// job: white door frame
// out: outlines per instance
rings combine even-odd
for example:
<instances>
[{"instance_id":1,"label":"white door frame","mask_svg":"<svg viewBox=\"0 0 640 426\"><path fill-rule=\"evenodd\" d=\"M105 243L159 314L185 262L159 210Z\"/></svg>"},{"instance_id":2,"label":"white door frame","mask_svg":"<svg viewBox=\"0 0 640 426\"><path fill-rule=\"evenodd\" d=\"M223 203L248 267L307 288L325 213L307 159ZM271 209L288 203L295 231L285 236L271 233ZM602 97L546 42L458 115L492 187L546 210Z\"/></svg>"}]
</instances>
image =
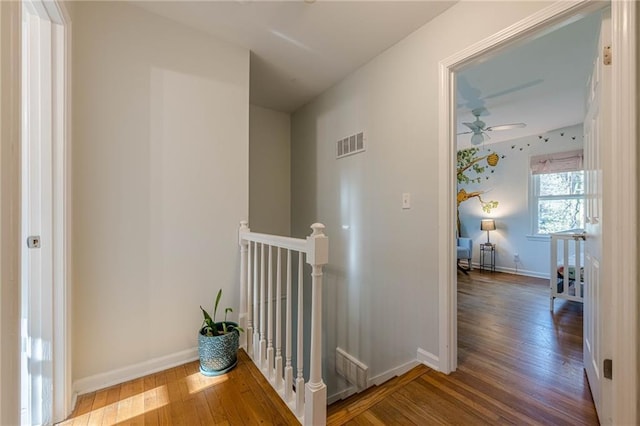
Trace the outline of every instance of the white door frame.
<instances>
[{"instance_id":1,"label":"white door frame","mask_svg":"<svg viewBox=\"0 0 640 426\"><path fill-rule=\"evenodd\" d=\"M613 424L636 424L638 419L637 399L638 373L637 361L638 325L637 307L638 297L637 204L638 177L636 143L637 139L636 118L636 6L634 1L612 1L613 60L612 79L612 134L610 140L618 142L603 146L616 161L617 168L609 175L604 188L610 195L610 204L603 206L604 215L611 218L610 223L620 225L610 227L603 235L606 245L612 249L608 255L607 281L613 283L612 296L615 315L611 326L614 358L613 403ZM567 19L601 8L604 2L582 0L574 2L560 1L440 62L439 67L439 180L441 184L439 192L439 245L444 248L439 255L439 339L440 369L447 374L457 369L457 283L455 263L455 211L456 179L454 165L456 157L455 72L481 58L518 43L535 34L553 29Z\"/></svg>"},{"instance_id":2,"label":"white door frame","mask_svg":"<svg viewBox=\"0 0 640 426\"><path fill-rule=\"evenodd\" d=\"M45 6L50 19L59 25L54 26L52 34L53 81L52 108L53 135L52 158L52 171L53 227L52 231L53 247L53 321L54 325L53 340L53 365L54 387L53 416L55 423L65 419L73 410L71 371L71 215L71 38L71 18L63 2L37 0Z\"/></svg>"},{"instance_id":3,"label":"white door frame","mask_svg":"<svg viewBox=\"0 0 640 426\"><path fill-rule=\"evenodd\" d=\"M0 271L1 277L0 338L3 343L0 353L0 376L3 385L0 391L0 424L20 424L20 338L20 312L16 307L20 306L20 284L21 248L24 243L20 236L21 222L20 194L21 158L20 154L21 136L21 2L0 2L0 78L0 91L1 95L0 112L1 133L0 146L0 202ZM32 0L51 22L59 24L52 31L53 85L51 116L53 129L52 158L53 223L52 228L53 252L53 375L54 379L53 418L56 423L69 415L72 408L71 366L71 286L70 277L71 245L70 218L71 156L70 144L71 136L71 23L70 16L63 3L55 1Z\"/></svg>"}]
</instances>

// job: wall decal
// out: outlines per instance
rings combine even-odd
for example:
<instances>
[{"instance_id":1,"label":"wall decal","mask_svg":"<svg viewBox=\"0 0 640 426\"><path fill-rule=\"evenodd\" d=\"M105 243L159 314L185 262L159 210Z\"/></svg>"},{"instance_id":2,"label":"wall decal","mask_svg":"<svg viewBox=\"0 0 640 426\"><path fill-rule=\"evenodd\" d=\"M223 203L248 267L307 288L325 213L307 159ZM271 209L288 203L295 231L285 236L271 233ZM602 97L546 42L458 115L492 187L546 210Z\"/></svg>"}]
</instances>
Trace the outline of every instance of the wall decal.
<instances>
[{"instance_id":1,"label":"wall decal","mask_svg":"<svg viewBox=\"0 0 640 426\"><path fill-rule=\"evenodd\" d=\"M487 191L480 191L468 192L463 188L460 187L461 184L480 183L483 175L489 171L494 174L494 169L489 169L497 166L500 159L499 155L494 152L491 152L485 156L480 155L480 149L475 147L462 150L457 152L457 180L458 184L457 203L457 219L458 235L460 235L460 231L459 208L460 204L475 197L480 203L484 212L489 213L499 205L497 200L484 201L481 196ZM484 176L487 181L490 176Z\"/></svg>"}]
</instances>

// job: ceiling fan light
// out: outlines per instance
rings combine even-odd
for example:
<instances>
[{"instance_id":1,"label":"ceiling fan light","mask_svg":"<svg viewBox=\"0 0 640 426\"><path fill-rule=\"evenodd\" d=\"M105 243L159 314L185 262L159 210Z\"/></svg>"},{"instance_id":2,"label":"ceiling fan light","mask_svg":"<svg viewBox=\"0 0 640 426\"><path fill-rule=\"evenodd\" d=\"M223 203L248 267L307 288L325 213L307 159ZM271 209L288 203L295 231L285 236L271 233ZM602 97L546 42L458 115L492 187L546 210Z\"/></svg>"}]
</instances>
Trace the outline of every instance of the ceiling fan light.
<instances>
[{"instance_id":1,"label":"ceiling fan light","mask_svg":"<svg viewBox=\"0 0 640 426\"><path fill-rule=\"evenodd\" d=\"M471 144L476 145L481 144L484 140L484 136L480 133L474 133L472 137L471 138Z\"/></svg>"}]
</instances>

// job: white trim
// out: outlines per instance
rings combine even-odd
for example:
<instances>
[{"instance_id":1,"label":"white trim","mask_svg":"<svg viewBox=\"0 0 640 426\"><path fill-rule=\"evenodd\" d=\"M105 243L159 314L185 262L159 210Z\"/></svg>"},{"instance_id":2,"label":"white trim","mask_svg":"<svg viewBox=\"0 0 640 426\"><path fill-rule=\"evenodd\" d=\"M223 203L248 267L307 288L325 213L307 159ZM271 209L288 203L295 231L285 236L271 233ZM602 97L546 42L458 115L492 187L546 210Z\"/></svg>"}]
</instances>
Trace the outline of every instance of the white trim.
<instances>
[{"instance_id":1,"label":"white trim","mask_svg":"<svg viewBox=\"0 0 640 426\"><path fill-rule=\"evenodd\" d=\"M549 243L550 239L550 238L549 234L530 234L525 236L525 238L529 241L537 241L542 242Z\"/></svg>"},{"instance_id":2,"label":"white trim","mask_svg":"<svg viewBox=\"0 0 640 426\"><path fill-rule=\"evenodd\" d=\"M80 395L95 391L119 384L161 371L169 369L199 359L198 347L188 349L172 354L147 360L136 364L76 380L73 384L73 390L75 395Z\"/></svg>"},{"instance_id":3,"label":"white trim","mask_svg":"<svg viewBox=\"0 0 640 426\"><path fill-rule=\"evenodd\" d=\"M613 297L616 315L613 322L616 371L624 371L613 382L613 424L637 424L638 377L637 354L637 288L637 199L636 114L636 7L633 1L612 1L613 46L615 54L613 80L613 136L610 140L620 142L607 145L616 161L617 169L604 190L613 192L612 201L606 212L615 218L613 223L625 225L606 231L605 238L612 240L611 273L610 281L615 283ZM439 255L439 352L444 373L455 370L457 363L457 328L456 281L454 273L455 204L454 165L455 72L490 53L494 53L530 37L552 29L567 19L599 9L608 4L602 2L582 0L574 2L559 1L480 42L440 62L439 117L439 180L441 184L439 194L439 246L443 248Z\"/></svg>"},{"instance_id":4,"label":"white trim","mask_svg":"<svg viewBox=\"0 0 640 426\"><path fill-rule=\"evenodd\" d=\"M511 267L496 266L495 269L496 272L501 272L508 273L516 275L531 277L536 278L549 279L549 273L543 273L535 271L520 269L511 268ZM479 263L474 262L472 265L474 269L479 270ZM490 274L492 272L486 272ZM549 242L550 238L547 239Z\"/></svg>"},{"instance_id":5,"label":"white trim","mask_svg":"<svg viewBox=\"0 0 640 426\"><path fill-rule=\"evenodd\" d=\"M616 159L610 183L603 188L609 193L611 203L615 208L605 209L605 214L611 215L610 223L619 225L606 230L603 237L611 243L609 281L614 284L612 297L615 315L613 319L613 357L616 371L613 382L612 411L614 424L638 424L638 367L637 363L638 333L638 250L638 219L637 192L638 188L637 141L637 92L636 85L637 13L635 1L612 1L612 46L615 53L612 71L612 140L620 143L605 144L611 149L610 159Z\"/></svg>"},{"instance_id":6,"label":"white trim","mask_svg":"<svg viewBox=\"0 0 640 426\"><path fill-rule=\"evenodd\" d=\"M378 386L395 377L397 377L406 373L418 365L422 364L437 371L441 371L439 367L439 358L435 355L421 348L417 348L417 360L413 360L391 369L367 380L367 389L374 385ZM343 390L332 395L327 398L327 404L329 405L339 400L342 400L359 392L355 386L351 386Z\"/></svg>"},{"instance_id":7,"label":"white trim","mask_svg":"<svg viewBox=\"0 0 640 426\"><path fill-rule=\"evenodd\" d=\"M0 404L0 424L20 424L20 354L17 350L20 346L19 310L20 302L21 258L20 252L21 242L20 233L21 153L20 144L21 134L21 2L0 2L0 201L0 342Z\"/></svg>"},{"instance_id":8,"label":"white trim","mask_svg":"<svg viewBox=\"0 0 640 426\"><path fill-rule=\"evenodd\" d=\"M374 386L378 386L391 379L406 373L418 365L420 363L416 360L412 360L397 367L393 368L374 377L368 379L367 384L367 388Z\"/></svg>"},{"instance_id":9,"label":"white trim","mask_svg":"<svg viewBox=\"0 0 640 426\"><path fill-rule=\"evenodd\" d=\"M441 371L447 374L457 369L457 285L455 272L456 246L456 222L454 218L456 186L453 165L456 146L453 140L455 133L455 101L455 76L447 60L439 63L439 98L440 102L439 115L439 191L438 195L439 205L439 230L438 235L439 247L444 248L439 253L439 355Z\"/></svg>"},{"instance_id":10,"label":"white trim","mask_svg":"<svg viewBox=\"0 0 640 426\"><path fill-rule=\"evenodd\" d=\"M331 395L327 397L327 405L330 405L337 401L345 399L357 393L357 389L355 386L351 386L341 391Z\"/></svg>"},{"instance_id":11,"label":"white trim","mask_svg":"<svg viewBox=\"0 0 640 426\"><path fill-rule=\"evenodd\" d=\"M437 371L441 371L439 367L440 363L439 357L421 348L417 348L417 360L421 363Z\"/></svg>"},{"instance_id":12,"label":"white trim","mask_svg":"<svg viewBox=\"0 0 640 426\"><path fill-rule=\"evenodd\" d=\"M71 18L64 4L57 1L47 1L45 6L52 22L53 70L53 117L55 134L53 140L53 173L52 177L53 193L53 239L54 243L53 274L54 284L53 295L54 317L54 351L53 364L54 371L53 416L54 422L60 422L70 414L74 405L71 378L71 287L70 279L71 225L70 219L71 203L70 191L71 185L70 177L71 97Z\"/></svg>"}]
</instances>

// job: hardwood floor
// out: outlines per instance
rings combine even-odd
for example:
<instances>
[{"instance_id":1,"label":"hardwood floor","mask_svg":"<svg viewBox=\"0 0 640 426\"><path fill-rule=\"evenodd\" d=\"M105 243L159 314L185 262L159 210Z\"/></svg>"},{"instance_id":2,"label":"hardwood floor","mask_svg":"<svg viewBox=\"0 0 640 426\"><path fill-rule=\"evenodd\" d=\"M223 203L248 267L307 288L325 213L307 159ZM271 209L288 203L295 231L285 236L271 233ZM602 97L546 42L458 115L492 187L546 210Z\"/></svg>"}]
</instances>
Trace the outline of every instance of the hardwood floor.
<instances>
[{"instance_id":1,"label":"hardwood floor","mask_svg":"<svg viewBox=\"0 0 640 426\"><path fill-rule=\"evenodd\" d=\"M576 302L556 301L555 313L549 313L548 281L501 273L480 273L473 271L468 275L458 274L458 313L459 367L455 373L444 375L421 365L404 375L330 406L328 410L328 425L424 425L447 424L472 425L488 424L559 425L592 425L598 423L582 365L582 306ZM240 350L238 367L223 377L209 378L199 375L197 362L191 363L80 397L74 413L63 425L160 424L208 425L297 424L296 419L288 410L244 352Z\"/></svg>"},{"instance_id":2,"label":"hardwood floor","mask_svg":"<svg viewBox=\"0 0 640 426\"><path fill-rule=\"evenodd\" d=\"M582 365L582 304L557 300L554 314L549 312L548 281L502 273L472 272L468 275L458 274L458 326L459 360L458 370L450 375L445 375L423 366L416 367L407 374L329 407L328 425L390 424L519 424L588 425L599 424Z\"/></svg>"},{"instance_id":3,"label":"hardwood floor","mask_svg":"<svg viewBox=\"0 0 640 426\"><path fill-rule=\"evenodd\" d=\"M199 373L199 365L197 361L92 393L80 396L73 413L62 425L189 425L240 425L263 424L286 425L298 423L243 350L239 350L239 364L227 374L219 377L206 377Z\"/></svg>"}]
</instances>

